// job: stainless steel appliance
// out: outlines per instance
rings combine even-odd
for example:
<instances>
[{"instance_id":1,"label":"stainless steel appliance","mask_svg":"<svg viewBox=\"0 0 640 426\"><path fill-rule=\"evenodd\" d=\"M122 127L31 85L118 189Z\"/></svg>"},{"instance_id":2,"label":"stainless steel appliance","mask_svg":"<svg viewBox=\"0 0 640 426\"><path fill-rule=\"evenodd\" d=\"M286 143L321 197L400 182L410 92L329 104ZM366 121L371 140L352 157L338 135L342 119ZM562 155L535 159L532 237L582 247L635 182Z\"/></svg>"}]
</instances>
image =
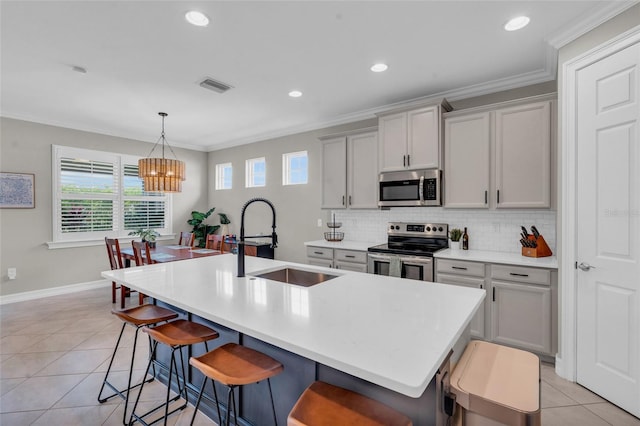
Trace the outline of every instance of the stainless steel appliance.
<instances>
[{"instance_id":1,"label":"stainless steel appliance","mask_svg":"<svg viewBox=\"0 0 640 426\"><path fill-rule=\"evenodd\" d=\"M390 172L384 172L379 174L379 200L378 205L382 207L415 206L441 206L441 171L436 169L425 169L421 170Z\"/></svg>"},{"instance_id":2,"label":"stainless steel appliance","mask_svg":"<svg viewBox=\"0 0 640 426\"><path fill-rule=\"evenodd\" d=\"M433 281L434 271L433 253L448 246L448 225L435 223L407 223L393 222L388 224L387 232L388 240L387 244L370 247L368 251L368 266L367 271L374 274L399 277L427 281Z\"/></svg>"}]
</instances>

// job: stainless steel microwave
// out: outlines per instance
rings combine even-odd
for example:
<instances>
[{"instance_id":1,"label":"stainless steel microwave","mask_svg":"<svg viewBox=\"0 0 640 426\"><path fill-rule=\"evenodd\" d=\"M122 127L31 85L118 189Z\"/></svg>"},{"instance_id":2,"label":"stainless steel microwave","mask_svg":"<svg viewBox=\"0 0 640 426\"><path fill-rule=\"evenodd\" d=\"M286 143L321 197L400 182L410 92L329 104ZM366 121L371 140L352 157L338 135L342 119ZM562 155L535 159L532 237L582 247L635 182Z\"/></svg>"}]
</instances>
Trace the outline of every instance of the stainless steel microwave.
<instances>
[{"instance_id":1,"label":"stainless steel microwave","mask_svg":"<svg viewBox=\"0 0 640 426\"><path fill-rule=\"evenodd\" d=\"M409 171L387 172L380 173L379 180L379 199L378 206L383 207L416 206L441 206L441 171L436 169L424 169Z\"/></svg>"}]
</instances>

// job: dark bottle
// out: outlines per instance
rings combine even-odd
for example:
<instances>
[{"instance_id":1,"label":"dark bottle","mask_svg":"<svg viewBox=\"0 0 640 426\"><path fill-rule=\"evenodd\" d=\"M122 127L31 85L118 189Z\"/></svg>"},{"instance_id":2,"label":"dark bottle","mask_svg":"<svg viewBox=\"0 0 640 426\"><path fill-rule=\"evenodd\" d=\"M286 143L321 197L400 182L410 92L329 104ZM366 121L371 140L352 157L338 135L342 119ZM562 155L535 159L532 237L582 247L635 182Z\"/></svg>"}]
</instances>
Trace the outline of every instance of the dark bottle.
<instances>
[{"instance_id":1,"label":"dark bottle","mask_svg":"<svg viewBox=\"0 0 640 426\"><path fill-rule=\"evenodd\" d=\"M467 232L467 228L465 226L464 231L464 232L462 236L462 249L464 250L468 250L469 248L469 237Z\"/></svg>"}]
</instances>

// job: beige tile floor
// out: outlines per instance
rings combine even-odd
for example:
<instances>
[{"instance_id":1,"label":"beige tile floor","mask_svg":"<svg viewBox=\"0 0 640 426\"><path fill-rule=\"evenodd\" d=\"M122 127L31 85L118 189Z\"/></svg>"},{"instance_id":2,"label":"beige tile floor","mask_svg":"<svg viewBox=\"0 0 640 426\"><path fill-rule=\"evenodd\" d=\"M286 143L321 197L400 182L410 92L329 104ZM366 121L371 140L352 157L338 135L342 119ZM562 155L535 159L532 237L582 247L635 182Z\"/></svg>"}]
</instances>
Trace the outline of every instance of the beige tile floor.
<instances>
[{"instance_id":1,"label":"beige tile floor","mask_svg":"<svg viewBox=\"0 0 640 426\"><path fill-rule=\"evenodd\" d=\"M0 306L0 426L51 425L121 425L123 401L116 397L101 405L97 401L97 394L122 322L111 314L110 289L104 288ZM552 366L542 365L542 417L544 426L640 426L640 420L621 410L579 385L563 380L556 375ZM141 400L149 407L164 399L165 387L157 381L145 386ZM125 383L129 360L125 352L114 361L115 382ZM170 418L169 425L188 425L194 410L190 407ZM144 357L139 357L140 362L135 365L136 375L141 378L145 367ZM148 354L147 340L140 339L139 354ZM209 425L215 424L198 413L196 424ZM133 339L126 336L122 340L130 343ZM131 338L133 329L127 328ZM132 302L137 303L137 297L133 297Z\"/></svg>"}]
</instances>

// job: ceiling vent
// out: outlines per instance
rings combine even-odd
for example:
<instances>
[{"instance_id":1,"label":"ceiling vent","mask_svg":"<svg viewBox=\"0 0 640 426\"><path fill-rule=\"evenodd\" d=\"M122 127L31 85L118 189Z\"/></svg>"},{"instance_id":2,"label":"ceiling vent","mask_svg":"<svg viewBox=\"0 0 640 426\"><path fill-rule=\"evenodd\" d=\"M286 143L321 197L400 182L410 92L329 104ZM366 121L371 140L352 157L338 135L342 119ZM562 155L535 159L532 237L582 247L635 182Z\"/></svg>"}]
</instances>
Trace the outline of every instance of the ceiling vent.
<instances>
[{"instance_id":1,"label":"ceiling vent","mask_svg":"<svg viewBox=\"0 0 640 426\"><path fill-rule=\"evenodd\" d=\"M216 80L210 78L206 78L199 83L200 86L207 89L212 90L219 93L223 93L234 87Z\"/></svg>"}]
</instances>

